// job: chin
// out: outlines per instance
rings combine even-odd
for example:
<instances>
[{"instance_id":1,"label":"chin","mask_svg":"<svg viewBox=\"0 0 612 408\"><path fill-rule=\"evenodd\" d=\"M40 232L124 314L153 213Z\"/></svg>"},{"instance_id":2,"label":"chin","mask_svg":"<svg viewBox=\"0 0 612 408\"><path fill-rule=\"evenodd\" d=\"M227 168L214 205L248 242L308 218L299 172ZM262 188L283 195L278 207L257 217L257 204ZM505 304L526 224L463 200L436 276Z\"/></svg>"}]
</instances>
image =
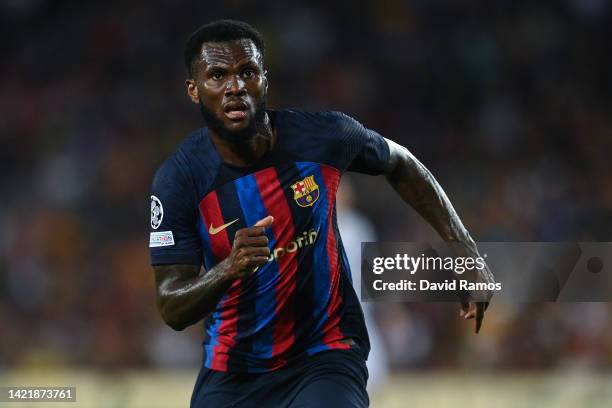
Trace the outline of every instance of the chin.
<instances>
[{"instance_id":1,"label":"chin","mask_svg":"<svg viewBox=\"0 0 612 408\"><path fill-rule=\"evenodd\" d=\"M232 122L224 124L224 127L227 132L234 133L239 133L250 127L251 120L245 120L244 121L236 122Z\"/></svg>"},{"instance_id":2,"label":"chin","mask_svg":"<svg viewBox=\"0 0 612 408\"><path fill-rule=\"evenodd\" d=\"M220 138L236 144L242 144L247 142L254 137L257 131L258 111L249 111L245 117L238 121L234 121L225 116L224 112L213 112L205 107L200 101L200 109L205 122L209 129L215 132ZM265 106L262 105L261 114L265 116Z\"/></svg>"},{"instance_id":3,"label":"chin","mask_svg":"<svg viewBox=\"0 0 612 408\"><path fill-rule=\"evenodd\" d=\"M217 132L220 137L233 143L242 144L247 142L254 137L256 133L256 129L254 125L253 121L244 120L246 121L239 123L231 123L227 125L223 124L223 130Z\"/></svg>"}]
</instances>

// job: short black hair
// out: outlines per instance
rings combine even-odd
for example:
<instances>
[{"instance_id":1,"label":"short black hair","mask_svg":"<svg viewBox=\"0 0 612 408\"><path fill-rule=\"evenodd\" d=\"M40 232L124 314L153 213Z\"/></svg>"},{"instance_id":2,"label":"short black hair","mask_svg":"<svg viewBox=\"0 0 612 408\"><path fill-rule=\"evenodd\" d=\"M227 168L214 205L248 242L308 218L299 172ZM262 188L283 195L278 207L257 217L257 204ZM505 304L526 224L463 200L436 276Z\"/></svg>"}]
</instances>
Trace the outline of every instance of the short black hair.
<instances>
[{"instance_id":1,"label":"short black hair","mask_svg":"<svg viewBox=\"0 0 612 408\"><path fill-rule=\"evenodd\" d=\"M192 33L186 43L184 57L186 67L190 76L193 76L194 70L194 64L201 50L201 47L204 42L223 42L244 39L251 39L263 57L265 49L265 45L263 37L255 28L248 23L236 20L224 19L210 22L202 26Z\"/></svg>"}]
</instances>

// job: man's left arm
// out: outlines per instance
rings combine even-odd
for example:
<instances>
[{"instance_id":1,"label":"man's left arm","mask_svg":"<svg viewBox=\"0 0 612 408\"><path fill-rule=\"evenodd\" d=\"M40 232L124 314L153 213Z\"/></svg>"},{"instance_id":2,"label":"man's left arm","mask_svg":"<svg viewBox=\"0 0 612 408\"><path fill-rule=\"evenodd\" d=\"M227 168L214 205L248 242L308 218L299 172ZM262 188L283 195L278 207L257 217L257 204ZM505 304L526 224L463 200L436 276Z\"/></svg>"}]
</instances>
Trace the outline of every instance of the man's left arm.
<instances>
[{"instance_id":1,"label":"man's left arm","mask_svg":"<svg viewBox=\"0 0 612 408\"><path fill-rule=\"evenodd\" d=\"M413 156L408 149L386 138L385 140L389 148L389 159L385 174L387 180L404 201L412 206L439 234L443 240L454 244L460 255L475 258L479 256L477 246L464 226L445 193L428 169ZM477 301L473 302L468 298L461 299L461 307L460 316L466 319L475 318L475 330L477 334L480 329L491 294L487 294L486 301ZM494 282L493 277L485 263L485 268L477 271L476 280L483 282Z\"/></svg>"}]
</instances>

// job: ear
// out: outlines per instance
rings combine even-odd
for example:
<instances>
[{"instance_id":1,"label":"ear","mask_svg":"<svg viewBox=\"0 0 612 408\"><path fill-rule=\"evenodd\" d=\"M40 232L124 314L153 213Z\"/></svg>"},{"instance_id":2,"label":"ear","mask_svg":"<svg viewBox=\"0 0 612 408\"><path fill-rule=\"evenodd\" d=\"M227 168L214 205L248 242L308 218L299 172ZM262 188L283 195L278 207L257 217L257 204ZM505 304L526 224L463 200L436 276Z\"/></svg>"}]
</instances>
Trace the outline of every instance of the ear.
<instances>
[{"instance_id":1,"label":"ear","mask_svg":"<svg viewBox=\"0 0 612 408\"><path fill-rule=\"evenodd\" d=\"M187 88L187 93L189 97L192 101L194 103L199 104L199 93L194 79L186 79L185 83Z\"/></svg>"},{"instance_id":2,"label":"ear","mask_svg":"<svg viewBox=\"0 0 612 408\"><path fill-rule=\"evenodd\" d=\"M262 79L264 83L264 88L267 93L268 87L268 81L267 77L268 71L266 70L265 69L263 75Z\"/></svg>"}]
</instances>

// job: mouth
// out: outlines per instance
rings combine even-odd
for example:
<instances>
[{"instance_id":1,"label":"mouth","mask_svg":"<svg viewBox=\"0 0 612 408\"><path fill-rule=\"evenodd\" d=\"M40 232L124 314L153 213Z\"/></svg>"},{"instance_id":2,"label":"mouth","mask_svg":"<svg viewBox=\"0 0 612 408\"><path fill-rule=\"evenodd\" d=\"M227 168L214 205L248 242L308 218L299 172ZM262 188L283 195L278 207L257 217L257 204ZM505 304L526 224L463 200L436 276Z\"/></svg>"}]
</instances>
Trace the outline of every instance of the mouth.
<instances>
[{"instance_id":1,"label":"mouth","mask_svg":"<svg viewBox=\"0 0 612 408\"><path fill-rule=\"evenodd\" d=\"M231 120L240 120L246 117L248 113L249 105L242 101L235 101L233 102L229 102L224 105L223 108L225 115Z\"/></svg>"}]
</instances>

